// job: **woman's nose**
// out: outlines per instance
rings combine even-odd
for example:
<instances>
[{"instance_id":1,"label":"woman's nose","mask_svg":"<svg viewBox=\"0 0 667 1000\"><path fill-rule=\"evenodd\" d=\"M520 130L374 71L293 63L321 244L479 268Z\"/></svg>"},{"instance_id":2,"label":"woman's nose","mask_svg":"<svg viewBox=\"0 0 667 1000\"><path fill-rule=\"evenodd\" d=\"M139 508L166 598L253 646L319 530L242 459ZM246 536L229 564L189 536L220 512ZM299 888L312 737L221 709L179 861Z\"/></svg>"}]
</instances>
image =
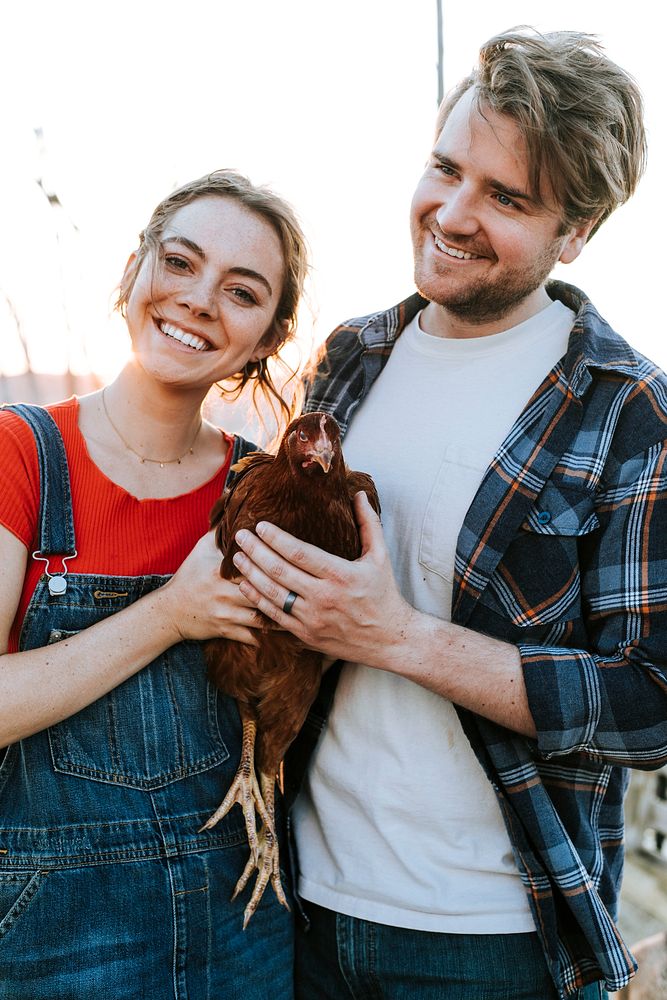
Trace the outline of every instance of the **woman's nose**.
<instances>
[{"instance_id":1,"label":"woman's nose","mask_svg":"<svg viewBox=\"0 0 667 1000\"><path fill-rule=\"evenodd\" d=\"M204 318L216 318L218 310L215 285L213 281L203 276L189 281L178 297L179 302L195 315Z\"/></svg>"}]
</instances>

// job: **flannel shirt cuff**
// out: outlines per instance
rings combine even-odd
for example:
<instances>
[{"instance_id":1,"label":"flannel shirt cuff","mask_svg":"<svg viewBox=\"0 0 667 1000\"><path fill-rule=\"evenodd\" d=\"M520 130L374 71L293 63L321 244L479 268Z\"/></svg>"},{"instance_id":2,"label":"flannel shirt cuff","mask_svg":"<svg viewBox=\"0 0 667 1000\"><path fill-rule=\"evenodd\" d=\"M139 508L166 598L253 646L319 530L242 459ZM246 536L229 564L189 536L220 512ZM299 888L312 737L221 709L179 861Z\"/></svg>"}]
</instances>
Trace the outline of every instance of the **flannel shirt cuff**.
<instances>
[{"instance_id":1,"label":"flannel shirt cuff","mask_svg":"<svg viewBox=\"0 0 667 1000\"><path fill-rule=\"evenodd\" d=\"M545 758L589 749L599 722L602 709L601 689L597 665L593 655L585 651L520 644L519 649L529 705L536 726L538 752Z\"/></svg>"}]
</instances>

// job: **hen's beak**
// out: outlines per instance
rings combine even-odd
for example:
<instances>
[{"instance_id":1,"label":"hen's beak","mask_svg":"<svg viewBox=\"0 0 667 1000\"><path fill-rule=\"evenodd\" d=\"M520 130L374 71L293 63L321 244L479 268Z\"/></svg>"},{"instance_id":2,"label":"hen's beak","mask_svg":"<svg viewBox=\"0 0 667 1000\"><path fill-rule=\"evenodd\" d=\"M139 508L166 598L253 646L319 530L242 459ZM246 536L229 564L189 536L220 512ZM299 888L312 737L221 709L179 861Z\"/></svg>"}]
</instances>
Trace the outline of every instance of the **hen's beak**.
<instances>
[{"instance_id":1,"label":"hen's beak","mask_svg":"<svg viewBox=\"0 0 667 1000\"><path fill-rule=\"evenodd\" d=\"M309 455L312 461L320 465L326 475L330 470L333 456L333 450L330 441L326 438L320 437L315 443L313 448Z\"/></svg>"}]
</instances>

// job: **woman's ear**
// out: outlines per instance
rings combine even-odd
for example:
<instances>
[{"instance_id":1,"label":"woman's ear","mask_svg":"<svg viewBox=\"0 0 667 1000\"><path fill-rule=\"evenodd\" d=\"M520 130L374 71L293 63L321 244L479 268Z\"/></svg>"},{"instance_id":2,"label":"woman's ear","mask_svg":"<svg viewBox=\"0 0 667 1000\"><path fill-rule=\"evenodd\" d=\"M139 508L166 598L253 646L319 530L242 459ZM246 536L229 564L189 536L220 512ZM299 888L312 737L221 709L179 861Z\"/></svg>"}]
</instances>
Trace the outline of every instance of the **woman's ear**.
<instances>
[{"instance_id":1,"label":"woman's ear","mask_svg":"<svg viewBox=\"0 0 667 1000\"><path fill-rule=\"evenodd\" d=\"M287 320L279 321L275 319L270 328L263 336L248 361L258 361L275 353L288 336L289 330L289 324Z\"/></svg>"},{"instance_id":2,"label":"woman's ear","mask_svg":"<svg viewBox=\"0 0 667 1000\"><path fill-rule=\"evenodd\" d=\"M121 293L126 293L132 286L136 277L139 264L138 259L138 251L133 251L128 258L123 273L120 283Z\"/></svg>"}]
</instances>

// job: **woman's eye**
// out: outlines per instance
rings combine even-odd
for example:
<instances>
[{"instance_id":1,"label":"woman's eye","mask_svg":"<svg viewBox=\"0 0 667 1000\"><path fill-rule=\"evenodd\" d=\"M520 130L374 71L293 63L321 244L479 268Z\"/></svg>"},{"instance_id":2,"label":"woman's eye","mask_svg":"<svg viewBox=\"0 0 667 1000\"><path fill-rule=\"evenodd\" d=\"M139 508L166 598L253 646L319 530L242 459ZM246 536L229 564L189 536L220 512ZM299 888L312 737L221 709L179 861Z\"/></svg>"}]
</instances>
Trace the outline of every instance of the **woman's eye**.
<instances>
[{"instance_id":1,"label":"woman's eye","mask_svg":"<svg viewBox=\"0 0 667 1000\"><path fill-rule=\"evenodd\" d=\"M256 299L254 295L244 288L233 288L232 291L235 297L239 299L244 302L256 304Z\"/></svg>"},{"instance_id":2,"label":"woman's eye","mask_svg":"<svg viewBox=\"0 0 667 1000\"><path fill-rule=\"evenodd\" d=\"M164 259L167 265L177 270L185 270L190 266L187 260L177 255L167 254Z\"/></svg>"}]
</instances>

